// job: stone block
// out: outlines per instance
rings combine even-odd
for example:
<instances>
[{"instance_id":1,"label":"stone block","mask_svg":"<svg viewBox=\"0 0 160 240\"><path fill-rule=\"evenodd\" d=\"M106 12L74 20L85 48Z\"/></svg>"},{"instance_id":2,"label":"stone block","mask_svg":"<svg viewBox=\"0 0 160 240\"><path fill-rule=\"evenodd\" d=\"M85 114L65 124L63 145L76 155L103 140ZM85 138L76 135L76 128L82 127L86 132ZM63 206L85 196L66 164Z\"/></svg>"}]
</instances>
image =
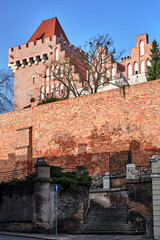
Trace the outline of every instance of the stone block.
<instances>
[{"instance_id":1,"label":"stone block","mask_svg":"<svg viewBox=\"0 0 160 240\"><path fill-rule=\"evenodd\" d=\"M109 189L110 187L110 174L107 172L103 178L103 189Z\"/></svg>"},{"instance_id":2,"label":"stone block","mask_svg":"<svg viewBox=\"0 0 160 240\"><path fill-rule=\"evenodd\" d=\"M127 164L126 167L126 178L129 179L136 179L136 173L137 173L135 164Z\"/></svg>"}]
</instances>

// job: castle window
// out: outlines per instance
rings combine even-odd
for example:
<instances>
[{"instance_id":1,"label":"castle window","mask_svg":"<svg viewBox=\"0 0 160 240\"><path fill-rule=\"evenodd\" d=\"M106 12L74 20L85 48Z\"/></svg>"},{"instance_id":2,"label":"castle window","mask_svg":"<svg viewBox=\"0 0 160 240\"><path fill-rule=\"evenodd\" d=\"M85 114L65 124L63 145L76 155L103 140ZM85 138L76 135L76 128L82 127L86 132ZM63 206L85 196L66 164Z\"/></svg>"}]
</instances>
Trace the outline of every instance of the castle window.
<instances>
[{"instance_id":1,"label":"castle window","mask_svg":"<svg viewBox=\"0 0 160 240\"><path fill-rule=\"evenodd\" d=\"M57 64L56 69L56 75L58 78L59 67Z\"/></svg>"},{"instance_id":2,"label":"castle window","mask_svg":"<svg viewBox=\"0 0 160 240\"><path fill-rule=\"evenodd\" d=\"M144 65L144 61L142 61L141 64L141 73L144 73L145 72Z\"/></svg>"},{"instance_id":3,"label":"castle window","mask_svg":"<svg viewBox=\"0 0 160 240\"><path fill-rule=\"evenodd\" d=\"M59 86L57 82L56 87L56 95L58 95L58 88Z\"/></svg>"},{"instance_id":4,"label":"castle window","mask_svg":"<svg viewBox=\"0 0 160 240\"><path fill-rule=\"evenodd\" d=\"M132 74L132 67L130 63L128 66L128 78L130 78Z\"/></svg>"},{"instance_id":5,"label":"castle window","mask_svg":"<svg viewBox=\"0 0 160 240\"><path fill-rule=\"evenodd\" d=\"M46 86L46 98L50 97L49 96L49 86Z\"/></svg>"},{"instance_id":6,"label":"castle window","mask_svg":"<svg viewBox=\"0 0 160 240\"><path fill-rule=\"evenodd\" d=\"M41 91L41 99L44 99L44 86L42 86Z\"/></svg>"},{"instance_id":7,"label":"castle window","mask_svg":"<svg viewBox=\"0 0 160 240\"><path fill-rule=\"evenodd\" d=\"M55 50L55 60L58 61L59 57L59 52L57 47Z\"/></svg>"},{"instance_id":8,"label":"castle window","mask_svg":"<svg viewBox=\"0 0 160 240\"><path fill-rule=\"evenodd\" d=\"M61 78L63 78L63 65L61 65Z\"/></svg>"},{"instance_id":9,"label":"castle window","mask_svg":"<svg viewBox=\"0 0 160 240\"><path fill-rule=\"evenodd\" d=\"M151 66L151 63L149 59L147 61L147 66Z\"/></svg>"},{"instance_id":10,"label":"castle window","mask_svg":"<svg viewBox=\"0 0 160 240\"><path fill-rule=\"evenodd\" d=\"M109 82L110 75L110 71L109 68L106 72L106 77Z\"/></svg>"},{"instance_id":11,"label":"castle window","mask_svg":"<svg viewBox=\"0 0 160 240\"><path fill-rule=\"evenodd\" d=\"M46 81L49 81L49 68L47 68L46 73Z\"/></svg>"},{"instance_id":12,"label":"castle window","mask_svg":"<svg viewBox=\"0 0 160 240\"><path fill-rule=\"evenodd\" d=\"M65 67L65 74L67 78L69 74L69 64L66 64Z\"/></svg>"},{"instance_id":13,"label":"castle window","mask_svg":"<svg viewBox=\"0 0 160 240\"><path fill-rule=\"evenodd\" d=\"M61 84L61 92L62 96L64 92L64 86L65 85Z\"/></svg>"},{"instance_id":14,"label":"castle window","mask_svg":"<svg viewBox=\"0 0 160 240\"><path fill-rule=\"evenodd\" d=\"M112 79L115 79L115 68L112 68Z\"/></svg>"},{"instance_id":15,"label":"castle window","mask_svg":"<svg viewBox=\"0 0 160 240\"><path fill-rule=\"evenodd\" d=\"M101 83L104 83L104 77L102 73L101 78Z\"/></svg>"},{"instance_id":16,"label":"castle window","mask_svg":"<svg viewBox=\"0 0 160 240\"><path fill-rule=\"evenodd\" d=\"M53 98L54 88L53 83L51 86L51 95Z\"/></svg>"},{"instance_id":17,"label":"castle window","mask_svg":"<svg viewBox=\"0 0 160 240\"><path fill-rule=\"evenodd\" d=\"M101 59L101 65L103 68L104 62L104 54L102 52Z\"/></svg>"},{"instance_id":18,"label":"castle window","mask_svg":"<svg viewBox=\"0 0 160 240\"><path fill-rule=\"evenodd\" d=\"M134 74L138 74L138 64L139 63L135 62L134 67Z\"/></svg>"},{"instance_id":19,"label":"castle window","mask_svg":"<svg viewBox=\"0 0 160 240\"><path fill-rule=\"evenodd\" d=\"M54 67L52 67L51 72L51 80L54 80Z\"/></svg>"},{"instance_id":20,"label":"castle window","mask_svg":"<svg viewBox=\"0 0 160 240\"><path fill-rule=\"evenodd\" d=\"M89 78L90 82L90 86L91 85L93 84L93 76L91 74Z\"/></svg>"},{"instance_id":21,"label":"castle window","mask_svg":"<svg viewBox=\"0 0 160 240\"><path fill-rule=\"evenodd\" d=\"M35 82L35 76L32 77L33 83L34 85Z\"/></svg>"},{"instance_id":22,"label":"castle window","mask_svg":"<svg viewBox=\"0 0 160 240\"><path fill-rule=\"evenodd\" d=\"M140 43L140 55L143 56L144 54L144 42L142 40Z\"/></svg>"}]
</instances>

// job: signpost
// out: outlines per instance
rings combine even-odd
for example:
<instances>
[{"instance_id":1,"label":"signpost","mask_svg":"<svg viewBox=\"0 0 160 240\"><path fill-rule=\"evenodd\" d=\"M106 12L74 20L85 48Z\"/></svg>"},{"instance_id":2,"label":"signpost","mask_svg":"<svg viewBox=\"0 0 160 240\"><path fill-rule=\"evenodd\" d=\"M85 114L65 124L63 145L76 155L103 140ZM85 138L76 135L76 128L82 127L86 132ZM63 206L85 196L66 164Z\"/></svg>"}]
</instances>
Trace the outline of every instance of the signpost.
<instances>
[{"instance_id":1,"label":"signpost","mask_svg":"<svg viewBox=\"0 0 160 240\"><path fill-rule=\"evenodd\" d=\"M55 234L57 238L57 193L58 193L60 189L59 184L54 184L55 200L55 221L56 219L55 224Z\"/></svg>"}]
</instances>

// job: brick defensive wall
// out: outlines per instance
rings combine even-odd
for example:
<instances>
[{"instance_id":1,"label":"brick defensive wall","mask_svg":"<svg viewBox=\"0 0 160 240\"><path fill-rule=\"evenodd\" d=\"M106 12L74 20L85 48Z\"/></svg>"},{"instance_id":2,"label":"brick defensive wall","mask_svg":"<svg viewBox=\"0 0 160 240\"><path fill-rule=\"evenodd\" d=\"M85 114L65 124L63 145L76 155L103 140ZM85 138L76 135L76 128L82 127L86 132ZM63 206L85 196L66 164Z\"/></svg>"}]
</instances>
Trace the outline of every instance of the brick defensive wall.
<instances>
[{"instance_id":1,"label":"brick defensive wall","mask_svg":"<svg viewBox=\"0 0 160 240\"><path fill-rule=\"evenodd\" d=\"M138 166L149 166L149 157L155 154L160 154L160 140L159 136L160 130L160 120L159 116L160 108L160 80L153 81L130 86L125 89L126 93L125 98L120 90L111 90L86 96L79 97L38 106L22 110L6 113L0 115L0 172L8 171L32 167L35 162L37 157L44 157L49 164L60 165L65 168L72 168L78 165L83 165L87 166L91 175L96 173L103 174L109 170L109 156L124 151L131 151L131 161Z\"/></svg>"}]
</instances>

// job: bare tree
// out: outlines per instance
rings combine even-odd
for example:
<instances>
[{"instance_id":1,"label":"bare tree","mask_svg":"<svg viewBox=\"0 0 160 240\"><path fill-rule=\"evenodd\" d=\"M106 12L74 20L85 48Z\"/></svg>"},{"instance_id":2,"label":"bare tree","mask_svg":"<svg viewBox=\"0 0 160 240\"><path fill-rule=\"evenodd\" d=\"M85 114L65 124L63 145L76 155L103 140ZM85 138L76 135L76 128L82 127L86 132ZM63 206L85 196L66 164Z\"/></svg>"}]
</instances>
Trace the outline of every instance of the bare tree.
<instances>
[{"instance_id":1,"label":"bare tree","mask_svg":"<svg viewBox=\"0 0 160 240\"><path fill-rule=\"evenodd\" d=\"M13 110L13 84L14 80L13 79L13 75L12 71L8 69L8 70L1 69L0 72L0 113L8 112Z\"/></svg>"},{"instance_id":2,"label":"bare tree","mask_svg":"<svg viewBox=\"0 0 160 240\"><path fill-rule=\"evenodd\" d=\"M87 75L86 79L83 79L85 85L88 92L91 93L95 93L103 86L110 84L120 88L124 86L123 82L127 82L121 70L119 70L119 77L117 78L115 73L115 77L111 76L111 70L113 69L114 65L116 62L121 56L124 51L117 51L114 46L113 44L113 40L109 37L109 33L104 35L97 35L87 41L80 55L80 59L83 65L87 71ZM84 57L83 51L87 53L87 57Z\"/></svg>"},{"instance_id":3,"label":"bare tree","mask_svg":"<svg viewBox=\"0 0 160 240\"><path fill-rule=\"evenodd\" d=\"M55 95L61 98L77 97L82 95L95 93L102 87L106 85L111 84L119 88L124 88L128 83L120 69L117 75L119 74L119 77L114 76L114 78L109 76L111 71L116 63L116 62L122 55L123 51L116 51L112 40L107 33L106 35L98 35L94 37L87 41L84 47L80 47L80 50L77 58L71 58L63 59L63 61L59 61L53 60L50 64L46 66L45 72L41 75L46 81L49 77L54 83L54 91ZM46 99L48 96L45 89L44 95ZM51 94L53 89L50 89Z\"/></svg>"},{"instance_id":4,"label":"bare tree","mask_svg":"<svg viewBox=\"0 0 160 240\"><path fill-rule=\"evenodd\" d=\"M77 59L73 58L69 57L71 58L67 58L60 61L53 61L48 65L46 65L45 71L41 74L39 75L44 78L45 81L44 86L48 78L51 79L52 83L49 87L49 91L51 96L57 96L57 97L62 99L66 99L72 96L73 97L78 97L84 94L85 89L82 85L82 80L85 78L81 76L85 74L80 74L77 69L79 64L82 65L82 63ZM48 99L48 94L46 88L44 92L44 97ZM42 90L41 93L42 95Z\"/></svg>"}]
</instances>

